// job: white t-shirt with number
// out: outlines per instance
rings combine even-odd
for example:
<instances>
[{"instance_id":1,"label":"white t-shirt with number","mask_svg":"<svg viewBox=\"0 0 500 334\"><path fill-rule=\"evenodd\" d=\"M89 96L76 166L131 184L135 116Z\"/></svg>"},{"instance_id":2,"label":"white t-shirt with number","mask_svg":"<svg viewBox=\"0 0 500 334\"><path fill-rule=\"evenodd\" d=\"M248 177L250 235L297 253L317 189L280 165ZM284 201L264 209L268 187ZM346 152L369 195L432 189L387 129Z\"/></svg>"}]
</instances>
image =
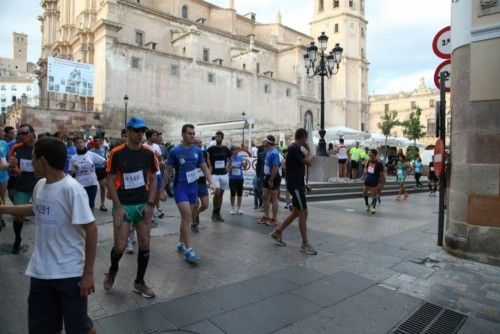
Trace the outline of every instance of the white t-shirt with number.
<instances>
[{"instance_id":1,"label":"white t-shirt with number","mask_svg":"<svg viewBox=\"0 0 500 334\"><path fill-rule=\"evenodd\" d=\"M35 214L36 232L34 250L26 271L26 275L40 279L57 279L77 277L82 276L85 257L85 231L81 225L90 223L95 220L89 205L87 193L81 185L70 176L65 176L63 180L48 185L45 178L38 181L33 192L33 210Z\"/></svg>"},{"instance_id":2,"label":"white t-shirt with number","mask_svg":"<svg viewBox=\"0 0 500 334\"><path fill-rule=\"evenodd\" d=\"M161 149L159 145L155 143L150 144L146 142L146 143L142 144L147 147L155 153L155 157L157 157L157 160L159 155L161 158L162 154ZM159 168L156 173L156 175L161 175L161 172Z\"/></svg>"},{"instance_id":3,"label":"white t-shirt with number","mask_svg":"<svg viewBox=\"0 0 500 334\"><path fill-rule=\"evenodd\" d=\"M77 181L84 187L98 185L97 177L95 171L95 165L104 163L105 159L101 156L88 150L85 154L79 155L74 155L71 159L69 165L69 172L74 173Z\"/></svg>"}]
</instances>

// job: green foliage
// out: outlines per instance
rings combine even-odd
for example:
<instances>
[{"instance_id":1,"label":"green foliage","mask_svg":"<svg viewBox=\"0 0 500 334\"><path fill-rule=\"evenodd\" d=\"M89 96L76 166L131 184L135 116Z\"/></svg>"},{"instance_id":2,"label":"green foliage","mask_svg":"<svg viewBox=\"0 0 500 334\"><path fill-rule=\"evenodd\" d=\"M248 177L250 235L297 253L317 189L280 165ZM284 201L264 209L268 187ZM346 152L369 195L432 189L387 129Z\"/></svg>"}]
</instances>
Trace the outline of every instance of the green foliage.
<instances>
[{"instance_id":1,"label":"green foliage","mask_svg":"<svg viewBox=\"0 0 500 334\"><path fill-rule=\"evenodd\" d=\"M416 160L414 159L419 155L419 151L418 147L414 146L409 146L406 151L406 156L408 161Z\"/></svg>"},{"instance_id":2,"label":"green foliage","mask_svg":"<svg viewBox=\"0 0 500 334\"><path fill-rule=\"evenodd\" d=\"M422 110L419 106L415 111L410 113L409 118L400 123L404 128L403 132L405 136L414 141L414 146L416 146L416 141L421 138L425 135L424 129L425 127L420 122L420 118Z\"/></svg>"},{"instance_id":3,"label":"green foliage","mask_svg":"<svg viewBox=\"0 0 500 334\"><path fill-rule=\"evenodd\" d=\"M400 125L400 123L397 119L397 115L398 115L397 111L393 110L391 111L384 111L384 115L381 117L381 121L377 123L377 126L386 137L390 135L391 130L396 126Z\"/></svg>"}]
</instances>

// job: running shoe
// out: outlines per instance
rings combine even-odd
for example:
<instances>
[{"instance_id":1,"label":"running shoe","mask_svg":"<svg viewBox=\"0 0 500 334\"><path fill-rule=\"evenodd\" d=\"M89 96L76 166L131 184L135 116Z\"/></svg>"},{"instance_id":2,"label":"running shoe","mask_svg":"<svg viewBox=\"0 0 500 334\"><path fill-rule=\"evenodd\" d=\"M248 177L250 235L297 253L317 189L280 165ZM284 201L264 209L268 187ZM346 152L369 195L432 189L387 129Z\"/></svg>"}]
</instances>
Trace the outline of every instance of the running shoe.
<instances>
[{"instance_id":1,"label":"running shoe","mask_svg":"<svg viewBox=\"0 0 500 334\"><path fill-rule=\"evenodd\" d=\"M134 242L129 239L127 241L126 253L129 254L134 254Z\"/></svg>"},{"instance_id":2,"label":"running shoe","mask_svg":"<svg viewBox=\"0 0 500 334\"><path fill-rule=\"evenodd\" d=\"M274 226L278 224L273 220L275 219L268 219L265 223L266 226Z\"/></svg>"},{"instance_id":3,"label":"running shoe","mask_svg":"<svg viewBox=\"0 0 500 334\"><path fill-rule=\"evenodd\" d=\"M13 245L12 250L12 254L19 254L20 252L21 241L20 237L18 240L17 237Z\"/></svg>"},{"instance_id":4,"label":"running shoe","mask_svg":"<svg viewBox=\"0 0 500 334\"><path fill-rule=\"evenodd\" d=\"M115 279L117 272L114 272L110 270L109 272L105 274L105 279L103 283L103 285L104 289L108 291L109 290L113 287Z\"/></svg>"},{"instance_id":5,"label":"running shoe","mask_svg":"<svg viewBox=\"0 0 500 334\"><path fill-rule=\"evenodd\" d=\"M366 211L369 212L370 210L370 205L367 204L366 207Z\"/></svg>"},{"instance_id":6,"label":"running shoe","mask_svg":"<svg viewBox=\"0 0 500 334\"><path fill-rule=\"evenodd\" d=\"M400 199L400 195L397 195L396 197L396 201L399 201Z\"/></svg>"},{"instance_id":7,"label":"running shoe","mask_svg":"<svg viewBox=\"0 0 500 334\"><path fill-rule=\"evenodd\" d=\"M374 214L376 213L376 211L374 207L372 205L371 209L371 213Z\"/></svg>"},{"instance_id":8,"label":"running shoe","mask_svg":"<svg viewBox=\"0 0 500 334\"><path fill-rule=\"evenodd\" d=\"M317 255L317 251L314 249L310 243L306 243L301 246L300 251L306 254L311 255Z\"/></svg>"},{"instance_id":9,"label":"running shoe","mask_svg":"<svg viewBox=\"0 0 500 334\"><path fill-rule=\"evenodd\" d=\"M232 215L236 214L236 211L233 207L230 212L231 216Z\"/></svg>"},{"instance_id":10,"label":"running shoe","mask_svg":"<svg viewBox=\"0 0 500 334\"><path fill-rule=\"evenodd\" d=\"M291 202L286 202L285 206L284 207L285 209L289 209L290 203Z\"/></svg>"},{"instance_id":11,"label":"running shoe","mask_svg":"<svg viewBox=\"0 0 500 334\"><path fill-rule=\"evenodd\" d=\"M407 193L405 194L403 199L406 200L408 200L409 196L409 194Z\"/></svg>"},{"instance_id":12,"label":"running shoe","mask_svg":"<svg viewBox=\"0 0 500 334\"><path fill-rule=\"evenodd\" d=\"M154 298L155 296L155 294L153 290L145 284L145 282L138 283L134 282L133 289L133 291L137 293L146 298Z\"/></svg>"},{"instance_id":13,"label":"running shoe","mask_svg":"<svg viewBox=\"0 0 500 334\"><path fill-rule=\"evenodd\" d=\"M186 257L186 261L190 263L198 263L200 259L200 257L195 253L193 249L190 249L189 251L188 249L185 255Z\"/></svg>"},{"instance_id":14,"label":"running shoe","mask_svg":"<svg viewBox=\"0 0 500 334\"><path fill-rule=\"evenodd\" d=\"M238 208L236 212L238 215L242 215L244 213Z\"/></svg>"},{"instance_id":15,"label":"running shoe","mask_svg":"<svg viewBox=\"0 0 500 334\"><path fill-rule=\"evenodd\" d=\"M286 246L286 242L283 241L283 239L282 235L276 232L276 230L269 234L276 242L276 245L279 246Z\"/></svg>"},{"instance_id":16,"label":"running shoe","mask_svg":"<svg viewBox=\"0 0 500 334\"><path fill-rule=\"evenodd\" d=\"M151 223L151 228L157 228L158 227L158 223L156 221L152 220Z\"/></svg>"},{"instance_id":17,"label":"running shoe","mask_svg":"<svg viewBox=\"0 0 500 334\"><path fill-rule=\"evenodd\" d=\"M212 214L212 217L211 218L214 223L219 222L217 218L217 215L216 214Z\"/></svg>"},{"instance_id":18,"label":"running shoe","mask_svg":"<svg viewBox=\"0 0 500 334\"><path fill-rule=\"evenodd\" d=\"M165 215L162 210L163 209L158 208L157 211L157 215L158 213L157 217L160 219L162 219Z\"/></svg>"},{"instance_id":19,"label":"running shoe","mask_svg":"<svg viewBox=\"0 0 500 334\"><path fill-rule=\"evenodd\" d=\"M216 218L218 222L224 222L225 221L219 213Z\"/></svg>"},{"instance_id":20,"label":"running shoe","mask_svg":"<svg viewBox=\"0 0 500 334\"><path fill-rule=\"evenodd\" d=\"M266 223L269 218L268 218L264 216L262 217L257 220L257 224L266 224Z\"/></svg>"},{"instance_id":21,"label":"running shoe","mask_svg":"<svg viewBox=\"0 0 500 334\"><path fill-rule=\"evenodd\" d=\"M198 224L191 224L191 231L197 233L199 232L199 229Z\"/></svg>"},{"instance_id":22,"label":"running shoe","mask_svg":"<svg viewBox=\"0 0 500 334\"><path fill-rule=\"evenodd\" d=\"M186 255L188 250L187 249L184 243L180 243L177 247L177 250L180 254L185 255Z\"/></svg>"}]
</instances>

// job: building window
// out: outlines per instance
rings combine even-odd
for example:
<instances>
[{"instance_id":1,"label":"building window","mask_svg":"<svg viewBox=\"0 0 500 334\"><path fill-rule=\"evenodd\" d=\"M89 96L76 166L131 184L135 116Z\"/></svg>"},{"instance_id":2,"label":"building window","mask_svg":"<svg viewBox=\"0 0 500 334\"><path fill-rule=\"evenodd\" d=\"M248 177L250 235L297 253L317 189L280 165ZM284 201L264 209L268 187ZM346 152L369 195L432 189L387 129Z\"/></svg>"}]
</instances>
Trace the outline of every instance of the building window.
<instances>
[{"instance_id":1,"label":"building window","mask_svg":"<svg viewBox=\"0 0 500 334\"><path fill-rule=\"evenodd\" d=\"M366 14L365 13L365 9L364 0L360 0L360 10L362 15Z\"/></svg>"},{"instance_id":2,"label":"building window","mask_svg":"<svg viewBox=\"0 0 500 334\"><path fill-rule=\"evenodd\" d=\"M417 108L416 103L415 101L411 101L411 109L416 109Z\"/></svg>"},{"instance_id":3,"label":"building window","mask_svg":"<svg viewBox=\"0 0 500 334\"><path fill-rule=\"evenodd\" d=\"M339 31L339 27L338 23L335 23L334 29L334 33L338 33Z\"/></svg>"},{"instance_id":4,"label":"building window","mask_svg":"<svg viewBox=\"0 0 500 334\"><path fill-rule=\"evenodd\" d=\"M13 91L17 91L17 89L16 85L11 85L11 90Z\"/></svg>"},{"instance_id":5,"label":"building window","mask_svg":"<svg viewBox=\"0 0 500 334\"><path fill-rule=\"evenodd\" d=\"M384 104L384 111L387 112L389 111L389 104Z\"/></svg>"},{"instance_id":6,"label":"building window","mask_svg":"<svg viewBox=\"0 0 500 334\"><path fill-rule=\"evenodd\" d=\"M184 46L182 50L183 55L186 55L186 49Z\"/></svg>"},{"instance_id":7,"label":"building window","mask_svg":"<svg viewBox=\"0 0 500 334\"><path fill-rule=\"evenodd\" d=\"M245 70L246 70L246 66L245 62L242 66L242 69Z\"/></svg>"},{"instance_id":8,"label":"building window","mask_svg":"<svg viewBox=\"0 0 500 334\"><path fill-rule=\"evenodd\" d=\"M427 120L427 132L428 134L432 134L435 133L436 129L436 126L435 119L432 118Z\"/></svg>"},{"instance_id":9,"label":"building window","mask_svg":"<svg viewBox=\"0 0 500 334\"><path fill-rule=\"evenodd\" d=\"M151 43L151 48L152 50L156 50L157 44L158 43L152 42Z\"/></svg>"},{"instance_id":10,"label":"building window","mask_svg":"<svg viewBox=\"0 0 500 334\"><path fill-rule=\"evenodd\" d=\"M188 17L188 8L185 4L182 8L182 18L187 19Z\"/></svg>"},{"instance_id":11,"label":"building window","mask_svg":"<svg viewBox=\"0 0 500 334\"><path fill-rule=\"evenodd\" d=\"M265 84L264 87L264 91L266 94L270 94L271 92L271 85L269 84Z\"/></svg>"},{"instance_id":12,"label":"building window","mask_svg":"<svg viewBox=\"0 0 500 334\"><path fill-rule=\"evenodd\" d=\"M139 69L140 67L140 58L138 57L132 57L131 60L131 67L134 68Z\"/></svg>"},{"instance_id":13,"label":"building window","mask_svg":"<svg viewBox=\"0 0 500 334\"><path fill-rule=\"evenodd\" d=\"M203 61L208 62L210 57L209 58L209 54L210 50L206 48L204 48L203 51Z\"/></svg>"},{"instance_id":14,"label":"building window","mask_svg":"<svg viewBox=\"0 0 500 334\"><path fill-rule=\"evenodd\" d=\"M170 70L170 74L173 76L179 76L179 66L177 65L171 65Z\"/></svg>"},{"instance_id":15,"label":"building window","mask_svg":"<svg viewBox=\"0 0 500 334\"><path fill-rule=\"evenodd\" d=\"M365 128L365 123L361 123L361 131L364 131L362 132L366 131Z\"/></svg>"},{"instance_id":16,"label":"building window","mask_svg":"<svg viewBox=\"0 0 500 334\"><path fill-rule=\"evenodd\" d=\"M333 2L333 6L334 8L338 8L339 6L339 0L334 0Z\"/></svg>"},{"instance_id":17,"label":"building window","mask_svg":"<svg viewBox=\"0 0 500 334\"><path fill-rule=\"evenodd\" d=\"M12 96L11 100L14 104L17 100L17 97L16 96Z\"/></svg>"},{"instance_id":18,"label":"building window","mask_svg":"<svg viewBox=\"0 0 500 334\"><path fill-rule=\"evenodd\" d=\"M319 0L319 5L318 7L320 12L322 12L324 9L324 0Z\"/></svg>"},{"instance_id":19,"label":"building window","mask_svg":"<svg viewBox=\"0 0 500 334\"><path fill-rule=\"evenodd\" d=\"M136 31L135 36L135 40L136 44L142 46L144 41L144 33L142 32Z\"/></svg>"},{"instance_id":20,"label":"building window","mask_svg":"<svg viewBox=\"0 0 500 334\"><path fill-rule=\"evenodd\" d=\"M3 106L1 109L2 112L5 112L6 110L5 106L4 108Z\"/></svg>"},{"instance_id":21,"label":"building window","mask_svg":"<svg viewBox=\"0 0 500 334\"><path fill-rule=\"evenodd\" d=\"M2 95L1 100L1 102L6 102L6 98L5 95Z\"/></svg>"},{"instance_id":22,"label":"building window","mask_svg":"<svg viewBox=\"0 0 500 334\"><path fill-rule=\"evenodd\" d=\"M243 80L238 78L237 77L236 83L236 87L238 88L242 88L243 82Z\"/></svg>"},{"instance_id":23,"label":"building window","mask_svg":"<svg viewBox=\"0 0 500 334\"><path fill-rule=\"evenodd\" d=\"M259 74L260 72L260 63L257 63L256 66L256 73Z\"/></svg>"},{"instance_id":24,"label":"building window","mask_svg":"<svg viewBox=\"0 0 500 334\"><path fill-rule=\"evenodd\" d=\"M361 58L365 59L363 58L365 58L365 53L364 48L361 48Z\"/></svg>"},{"instance_id":25,"label":"building window","mask_svg":"<svg viewBox=\"0 0 500 334\"><path fill-rule=\"evenodd\" d=\"M6 89L6 85L1 85L1 86L0 90L5 91Z\"/></svg>"},{"instance_id":26,"label":"building window","mask_svg":"<svg viewBox=\"0 0 500 334\"><path fill-rule=\"evenodd\" d=\"M286 95L287 97L291 97L291 93L292 95L291 91L291 90L292 89L288 88L286 90Z\"/></svg>"},{"instance_id":27,"label":"building window","mask_svg":"<svg viewBox=\"0 0 500 334\"><path fill-rule=\"evenodd\" d=\"M349 0L349 7L351 7L352 9L353 5L353 0Z\"/></svg>"},{"instance_id":28,"label":"building window","mask_svg":"<svg viewBox=\"0 0 500 334\"><path fill-rule=\"evenodd\" d=\"M219 58L215 59L212 61L212 62L217 65L222 66L223 62L223 60Z\"/></svg>"},{"instance_id":29,"label":"building window","mask_svg":"<svg viewBox=\"0 0 500 334\"><path fill-rule=\"evenodd\" d=\"M365 32L364 27L361 27L361 37L364 38L365 36Z\"/></svg>"},{"instance_id":30,"label":"building window","mask_svg":"<svg viewBox=\"0 0 500 334\"><path fill-rule=\"evenodd\" d=\"M213 73L208 73L208 82L211 83L215 83L215 74Z\"/></svg>"},{"instance_id":31,"label":"building window","mask_svg":"<svg viewBox=\"0 0 500 334\"><path fill-rule=\"evenodd\" d=\"M429 102L429 106L432 107L436 106L435 105L435 100L433 99L432 98Z\"/></svg>"}]
</instances>

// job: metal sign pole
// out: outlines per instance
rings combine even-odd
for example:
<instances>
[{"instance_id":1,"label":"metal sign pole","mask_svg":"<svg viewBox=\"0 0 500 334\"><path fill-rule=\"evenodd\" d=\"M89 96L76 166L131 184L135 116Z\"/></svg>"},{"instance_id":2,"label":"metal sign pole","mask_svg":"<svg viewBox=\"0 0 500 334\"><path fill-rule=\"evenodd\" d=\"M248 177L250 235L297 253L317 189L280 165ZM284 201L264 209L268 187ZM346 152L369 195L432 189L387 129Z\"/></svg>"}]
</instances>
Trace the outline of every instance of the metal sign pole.
<instances>
[{"instance_id":1,"label":"metal sign pole","mask_svg":"<svg viewBox=\"0 0 500 334\"><path fill-rule=\"evenodd\" d=\"M446 169L445 152L443 152L442 157L443 166L441 174L439 178L439 204L438 227L438 235L437 246L443 246L444 224L444 199L445 193L446 173ZM446 135L446 109L445 84L446 76L444 72L440 72L440 103L439 122L438 120L439 128L439 136L443 143L443 147L445 151L446 145L445 137Z\"/></svg>"}]
</instances>

